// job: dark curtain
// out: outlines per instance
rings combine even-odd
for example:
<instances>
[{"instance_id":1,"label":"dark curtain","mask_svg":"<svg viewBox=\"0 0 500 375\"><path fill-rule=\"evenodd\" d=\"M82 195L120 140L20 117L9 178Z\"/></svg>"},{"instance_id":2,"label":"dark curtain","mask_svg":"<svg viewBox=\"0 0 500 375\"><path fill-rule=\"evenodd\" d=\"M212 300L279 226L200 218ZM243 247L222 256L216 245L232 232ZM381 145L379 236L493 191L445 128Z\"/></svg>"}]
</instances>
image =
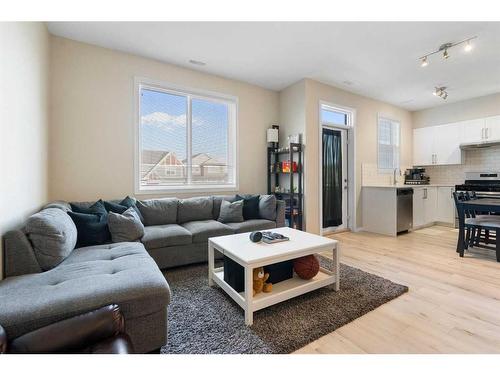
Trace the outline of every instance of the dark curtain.
<instances>
[{"instance_id":1,"label":"dark curtain","mask_svg":"<svg viewBox=\"0 0 500 375\"><path fill-rule=\"evenodd\" d=\"M343 187L342 178L342 145L341 132L337 130L323 129L322 137L323 149L323 168L322 172L323 194L323 228L338 226L342 224L342 191Z\"/></svg>"}]
</instances>

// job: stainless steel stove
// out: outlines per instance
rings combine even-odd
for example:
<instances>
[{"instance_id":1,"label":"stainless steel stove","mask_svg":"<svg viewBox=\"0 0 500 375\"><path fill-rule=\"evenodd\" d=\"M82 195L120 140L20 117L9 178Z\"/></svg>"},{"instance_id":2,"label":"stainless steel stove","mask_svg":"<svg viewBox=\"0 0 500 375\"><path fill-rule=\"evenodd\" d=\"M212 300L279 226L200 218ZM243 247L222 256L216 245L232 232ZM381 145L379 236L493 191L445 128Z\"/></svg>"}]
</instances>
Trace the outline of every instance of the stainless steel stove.
<instances>
[{"instance_id":1,"label":"stainless steel stove","mask_svg":"<svg viewBox=\"0 0 500 375\"><path fill-rule=\"evenodd\" d=\"M500 172L465 172L465 180L464 184L460 184L455 186L455 191L460 192L475 192L478 197L500 198Z\"/></svg>"}]
</instances>

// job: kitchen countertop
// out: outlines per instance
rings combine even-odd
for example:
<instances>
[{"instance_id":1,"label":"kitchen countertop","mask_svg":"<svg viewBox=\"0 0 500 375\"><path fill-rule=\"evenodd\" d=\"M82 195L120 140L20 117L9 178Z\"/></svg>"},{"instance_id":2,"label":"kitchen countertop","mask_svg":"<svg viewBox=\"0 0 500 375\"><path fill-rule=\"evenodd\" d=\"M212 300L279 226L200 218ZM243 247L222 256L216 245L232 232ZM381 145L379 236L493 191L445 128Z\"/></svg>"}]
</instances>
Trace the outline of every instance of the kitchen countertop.
<instances>
[{"instance_id":1,"label":"kitchen countertop","mask_svg":"<svg viewBox=\"0 0 500 375\"><path fill-rule=\"evenodd\" d=\"M399 184L395 185L363 185L362 188L387 188L391 189L404 188L413 188L438 187L453 187L456 185L446 184L436 184L416 185L412 185Z\"/></svg>"}]
</instances>

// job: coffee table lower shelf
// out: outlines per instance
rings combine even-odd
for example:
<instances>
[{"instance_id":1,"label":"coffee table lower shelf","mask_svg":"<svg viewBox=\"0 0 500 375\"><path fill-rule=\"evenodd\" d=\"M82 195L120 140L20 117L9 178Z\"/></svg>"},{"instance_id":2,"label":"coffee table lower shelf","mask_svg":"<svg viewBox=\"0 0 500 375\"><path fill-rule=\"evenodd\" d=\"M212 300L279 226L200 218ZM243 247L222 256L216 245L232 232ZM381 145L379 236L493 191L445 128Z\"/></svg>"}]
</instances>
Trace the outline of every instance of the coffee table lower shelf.
<instances>
[{"instance_id":1,"label":"coffee table lower shelf","mask_svg":"<svg viewBox=\"0 0 500 375\"><path fill-rule=\"evenodd\" d=\"M213 269L213 281L217 284L227 293L248 313L248 309L253 312L284 301L309 292L329 285L336 284L338 279L334 273L321 267L318 274L313 278L309 280L302 279L295 275L292 278L273 285L272 292L268 293L259 293L252 297L249 305L245 299L245 292L238 293L228 284L224 280L224 267ZM252 324L247 318L246 324ZM337 284L335 289L338 290Z\"/></svg>"}]
</instances>

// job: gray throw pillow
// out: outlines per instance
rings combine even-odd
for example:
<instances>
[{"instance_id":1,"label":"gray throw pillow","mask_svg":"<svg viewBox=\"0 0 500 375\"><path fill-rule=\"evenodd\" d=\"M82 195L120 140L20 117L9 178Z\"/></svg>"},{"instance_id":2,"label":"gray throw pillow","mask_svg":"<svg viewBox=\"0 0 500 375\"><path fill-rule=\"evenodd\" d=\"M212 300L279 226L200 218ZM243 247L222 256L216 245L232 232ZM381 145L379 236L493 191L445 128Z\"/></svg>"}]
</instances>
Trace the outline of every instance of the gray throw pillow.
<instances>
[{"instance_id":1,"label":"gray throw pillow","mask_svg":"<svg viewBox=\"0 0 500 375\"><path fill-rule=\"evenodd\" d=\"M259 216L263 219L274 221L276 220L276 197L273 195L261 195L259 199Z\"/></svg>"},{"instance_id":2,"label":"gray throw pillow","mask_svg":"<svg viewBox=\"0 0 500 375\"><path fill-rule=\"evenodd\" d=\"M121 214L113 212L109 212L108 217L108 224L112 239L113 242L132 242L141 238L144 234L144 226L139 217L139 216L133 207L129 208Z\"/></svg>"},{"instance_id":3,"label":"gray throw pillow","mask_svg":"<svg viewBox=\"0 0 500 375\"><path fill-rule=\"evenodd\" d=\"M163 199L155 199L140 201L136 201L136 206L140 211L144 219L143 223L147 226L156 225L175 224L177 221L178 198L165 198Z\"/></svg>"},{"instance_id":4,"label":"gray throw pillow","mask_svg":"<svg viewBox=\"0 0 500 375\"><path fill-rule=\"evenodd\" d=\"M191 221L198 221L212 219L213 205L213 197L194 197L190 198L179 200L178 209L178 215L177 220L179 224Z\"/></svg>"},{"instance_id":5,"label":"gray throw pillow","mask_svg":"<svg viewBox=\"0 0 500 375\"><path fill-rule=\"evenodd\" d=\"M226 201L230 202L234 202L236 197L235 195L224 195L220 196L213 196L213 219L217 220L219 216L220 212L220 208L222 201L226 200Z\"/></svg>"},{"instance_id":6,"label":"gray throw pillow","mask_svg":"<svg viewBox=\"0 0 500 375\"><path fill-rule=\"evenodd\" d=\"M236 201L232 203L224 200L221 203L219 216L218 221L224 223L235 223L244 221L243 214L243 200Z\"/></svg>"},{"instance_id":7,"label":"gray throw pillow","mask_svg":"<svg viewBox=\"0 0 500 375\"><path fill-rule=\"evenodd\" d=\"M61 209L52 207L43 210L29 217L26 224L26 233L32 244L35 256L40 266L44 271L52 269L65 259L72 251L75 247L77 239L77 229L74 223L67 213Z\"/></svg>"}]
</instances>

